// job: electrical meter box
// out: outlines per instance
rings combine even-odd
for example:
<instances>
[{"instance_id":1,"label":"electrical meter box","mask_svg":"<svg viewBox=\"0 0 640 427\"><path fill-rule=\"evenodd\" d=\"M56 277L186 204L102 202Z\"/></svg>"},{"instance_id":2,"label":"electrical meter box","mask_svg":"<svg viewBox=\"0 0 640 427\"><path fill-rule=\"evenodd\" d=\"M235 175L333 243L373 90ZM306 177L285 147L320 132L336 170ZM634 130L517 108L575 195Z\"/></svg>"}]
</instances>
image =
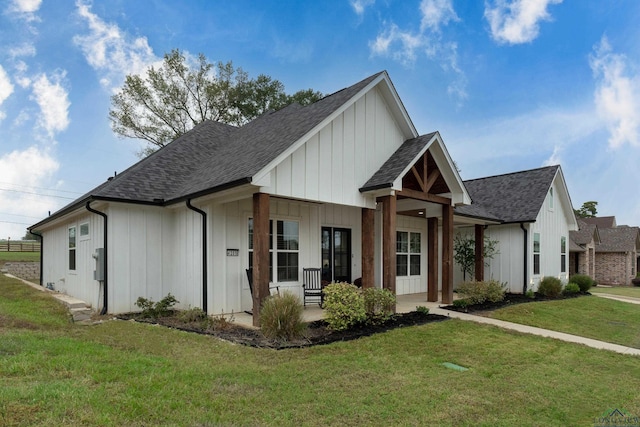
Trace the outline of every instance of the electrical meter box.
<instances>
[{"instance_id":1,"label":"electrical meter box","mask_svg":"<svg viewBox=\"0 0 640 427\"><path fill-rule=\"evenodd\" d=\"M94 280L99 281L104 281L105 271L104 252L104 248L97 248L95 253L91 256L96 260L96 266L94 272Z\"/></svg>"}]
</instances>

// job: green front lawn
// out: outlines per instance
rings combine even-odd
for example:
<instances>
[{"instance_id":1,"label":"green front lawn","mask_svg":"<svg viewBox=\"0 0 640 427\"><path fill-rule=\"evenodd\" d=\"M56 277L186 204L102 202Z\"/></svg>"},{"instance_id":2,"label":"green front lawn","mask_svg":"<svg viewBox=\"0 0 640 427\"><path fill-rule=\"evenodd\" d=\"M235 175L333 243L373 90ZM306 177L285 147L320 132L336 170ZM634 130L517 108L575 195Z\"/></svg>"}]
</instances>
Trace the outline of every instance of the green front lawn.
<instances>
[{"instance_id":1,"label":"green front lawn","mask_svg":"<svg viewBox=\"0 0 640 427\"><path fill-rule=\"evenodd\" d=\"M554 301L521 304L508 307L491 312L488 316L493 318L567 333L636 348L640 348L640 306L628 303L592 296L584 296L576 298Z\"/></svg>"},{"instance_id":2,"label":"green front lawn","mask_svg":"<svg viewBox=\"0 0 640 427\"><path fill-rule=\"evenodd\" d=\"M636 298L640 298L640 287L604 287L598 286L596 287L592 287L589 292L594 293L603 293L622 296L632 297Z\"/></svg>"},{"instance_id":3,"label":"green front lawn","mask_svg":"<svg viewBox=\"0 0 640 427\"><path fill-rule=\"evenodd\" d=\"M637 392L640 387L640 365L638 358L456 320L398 329L359 340L303 349L278 351L243 347L208 337L145 324L110 320L96 326L78 326L68 323L67 316L58 303L22 283L0 276L0 425L73 426L77 425L128 426L165 425L178 426L249 425L304 426L421 425L551 426L590 425L609 408L621 408L633 414L640 414ZM464 373L442 367L444 361L470 368Z\"/></svg>"},{"instance_id":4,"label":"green front lawn","mask_svg":"<svg viewBox=\"0 0 640 427\"><path fill-rule=\"evenodd\" d=\"M0 251L0 264L3 264L5 262L40 262L40 252L14 252Z\"/></svg>"}]
</instances>

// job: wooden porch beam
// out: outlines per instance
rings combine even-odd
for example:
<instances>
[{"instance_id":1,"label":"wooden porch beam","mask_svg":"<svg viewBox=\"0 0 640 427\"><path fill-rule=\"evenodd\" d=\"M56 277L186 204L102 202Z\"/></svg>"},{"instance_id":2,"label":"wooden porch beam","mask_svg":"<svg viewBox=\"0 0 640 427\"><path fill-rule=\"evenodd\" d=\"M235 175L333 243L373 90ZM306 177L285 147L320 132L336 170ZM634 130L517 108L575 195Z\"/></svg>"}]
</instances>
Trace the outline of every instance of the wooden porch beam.
<instances>
[{"instance_id":1,"label":"wooden porch beam","mask_svg":"<svg viewBox=\"0 0 640 427\"><path fill-rule=\"evenodd\" d=\"M436 169L433 169L429 174L426 180L425 187L425 192L428 192L441 174L440 170Z\"/></svg>"},{"instance_id":2,"label":"wooden porch beam","mask_svg":"<svg viewBox=\"0 0 640 427\"><path fill-rule=\"evenodd\" d=\"M428 270L427 297L428 302L438 302L438 217L431 217L427 219L427 232Z\"/></svg>"},{"instance_id":3,"label":"wooden porch beam","mask_svg":"<svg viewBox=\"0 0 640 427\"><path fill-rule=\"evenodd\" d=\"M449 205L442 205L442 217L443 221L442 232L442 300L443 304L453 304L453 236L454 232L453 225L453 206Z\"/></svg>"},{"instance_id":4,"label":"wooden porch beam","mask_svg":"<svg viewBox=\"0 0 640 427\"><path fill-rule=\"evenodd\" d=\"M484 226L476 223L475 228L475 281L484 281L484 255L483 251L484 247Z\"/></svg>"},{"instance_id":5,"label":"wooden porch beam","mask_svg":"<svg viewBox=\"0 0 640 427\"><path fill-rule=\"evenodd\" d=\"M362 260L362 288L373 288L375 284L374 281L374 257L375 240L374 236L375 232L375 221L374 217L375 211L371 209L363 208L362 207L361 212L362 238L361 240Z\"/></svg>"},{"instance_id":6,"label":"wooden porch beam","mask_svg":"<svg viewBox=\"0 0 640 427\"><path fill-rule=\"evenodd\" d=\"M383 210L383 287L396 295L396 196L382 196Z\"/></svg>"},{"instance_id":7,"label":"wooden porch beam","mask_svg":"<svg viewBox=\"0 0 640 427\"><path fill-rule=\"evenodd\" d=\"M451 199L429 193L424 193L416 190L408 189L404 189L397 192L397 196L401 196L405 197L424 201L431 202L443 205L451 205Z\"/></svg>"},{"instance_id":8,"label":"wooden porch beam","mask_svg":"<svg viewBox=\"0 0 640 427\"><path fill-rule=\"evenodd\" d=\"M422 191L426 193L427 191L425 184L422 178L419 174L415 166L414 165L411 169L411 170L419 185Z\"/></svg>"},{"instance_id":9,"label":"wooden porch beam","mask_svg":"<svg viewBox=\"0 0 640 427\"><path fill-rule=\"evenodd\" d=\"M254 193L253 198L253 293L253 326L260 326L260 310L262 303L269 295L269 206L270 198L269 194L263 193Z\"/></svg>"}]
</instances>

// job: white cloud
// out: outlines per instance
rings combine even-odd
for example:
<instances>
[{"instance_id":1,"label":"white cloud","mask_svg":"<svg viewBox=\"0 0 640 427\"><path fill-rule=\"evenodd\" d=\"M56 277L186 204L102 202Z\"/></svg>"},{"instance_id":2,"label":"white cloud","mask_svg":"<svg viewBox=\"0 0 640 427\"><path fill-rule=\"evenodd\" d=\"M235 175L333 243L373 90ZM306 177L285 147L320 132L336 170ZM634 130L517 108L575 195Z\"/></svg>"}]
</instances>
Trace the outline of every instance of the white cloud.
<instances>
[{"instance_id":1,"label":"white cloud","mask_svg":"<svg viewBox=\"0 0 640 427\"><path fill-rule=\"evenodd\" d=\"M371 55L389 57L408 67L412 66L418 58L419 54L424 54L428 59L438 61L443 69L450 72L451 81L447 87L448 94L460 102L467 98L466 87L467 81L464 72L458 62L458 43L442 41L441 27L447 25L452 21L460 21L453 8L451 0L423 0L420 5L420 29L416 31L402 29L394 23L384 23L385 27L369 45Z\"/></svg>"},{"instance_id":2,"label":"white cloud","mask_svg":"<svg viewBox=\"0 0 640 427\"><path fill-rule=\"evenodd\" d=\"M81 1L77 1L78 14L86 21L89 27L89 33L84 35L76 35L73 40L82 50L88 63L100 74L100 83L108 89L113 90L123 83L126 74L143 74L149 66L159 63L159 58L155 56L145 37L134 38L125 33L115 24L107 23L91 11L91 6Z\"/></svg>"},{"instance_id":3,"label":"white cloud","mask_svg":"<svg viewBox=\"0 0 640 427\"><path fill-rule=\"evenodd\" d=\"M374 4L376 0L351 0L350 3L354 10L357 15L361 16L364 12L366 8Z\"/></svg>"},{"instance_id":4,"label":"white cloud","mask_svg":"<svg viewBox=\"0 0 640 427\"><path fill-rule=\"evenodd\" d=\"M9 49L9 55L13 58L28 56L34 57L36 53L36 47L31 43L22 43L21 45L13 47Z\"/></svg>"},{"instance_id":5,"label":"white cloud","mask_svg":"<svg viewBox=\"0 0 640 427\"><path fill-rule=\"evenodd\" d=\"M603 36L599 44L594 47L594 51L590 56L590 65L596 79L595 102L599 114L605 122L610 133L609 144L613 149L627 143L633 146L640 146L640 74L634 73L629 69L631 64L625 55L613 52L607 38Z\"/></svg>"},{"instance_id":6,"label":"white cloud","mask_svg":"<svg viewBox=\"0 0 640 427\"><path fill-rule=\"evenodd\" d=\"M451 21L458 21L460 20L453 8L452 0L422 0L420 6L420 10L422 14L421 27L422 30L428 28L434 31L440 31L440 25L447 25Z\"/></svg>"},{"instance_id":7,"label":"white cloud","mask_svg":"<svg viewBox=\"0 0 640 427\"><path fill-rule=\"evenodd\" d=\"M40 187L47 186L47 181L59 168L59 164L50 153L49 149L32 146L26 149L13 151L0 156L0 170L2 170L2 177L0 187L0 204L3 214L9 214L9 217L3 215L2 229L4 238L9 237L13 240L21 238L26 232L26 224L36 223L37 218L44 218L48 209L58 209L65 201L43 195L28 194L35 192L43 194L43 190L34 190L33 187ZM25 174L25 168L30 172Z\"/></svg>"},{"instance_id":8,"label":"white cloud","mask_svg":"<svg viewBox=\"0 0 640 427\"><path fill-rule=\"evenodd\" d=\"M51 80L46 74L42 74L35 78L32 85L33 92L32 97L39 105L41 113L39 119L39 124L48 133L49 137L53 137L55 133L65 130L69 124L68 109L70 105L67 92L60 83L64 78L64 73L59 73L51 76Z\"/></svg>"},{"instance_id":9,"label":"white cloud","mask_svg":"<svg viewBox=\"0 0 640 427\"><path fill-rule=\"evenodd\" d=\"M500 43L515 44L527 43L533 41L539 34L539 22L552 19L547 10L548 5L561 3L563 0L514 0L510 2L506 0L496 0L493 7L489 3L485 3L485 11L484 15L488 22L489 22L493 39Z\"/></svg>"},{"instance_id":10,"label":"white cloud","mask_svg":"<svg viewBox=\"0 0 640 427\"><path fill-rule=\"evenodd\" d=\"M5 100L13 93L14 87L9 78L3 67L0 64L0 108ZM6 116L5 112L0 109L0 121L2 121Z\"/></svg>"},{"instance_id":11,"label":"white cloud","mask_svg":"<svg viewBox=\"0 0 640 427\"><path fill-rule=\"evenodd\" d=\"M42 0L14 0L12 3L12 9L18 12L25 13L33 13L38 11L41 5Z\"/></svg>"},{"instance_id":12,"label":"white cloud","mask_svg":"<svg viewBox=\"0 0 640 427\"><path fill-rule=\"evenodd\" d=\"M8 11L11 13L17 14L21 18L28 22L35 21L39 21L39 19L36 15L36 13L39 9L43 0L14 0L9 4Z\"/></svg>"}]
</instances>

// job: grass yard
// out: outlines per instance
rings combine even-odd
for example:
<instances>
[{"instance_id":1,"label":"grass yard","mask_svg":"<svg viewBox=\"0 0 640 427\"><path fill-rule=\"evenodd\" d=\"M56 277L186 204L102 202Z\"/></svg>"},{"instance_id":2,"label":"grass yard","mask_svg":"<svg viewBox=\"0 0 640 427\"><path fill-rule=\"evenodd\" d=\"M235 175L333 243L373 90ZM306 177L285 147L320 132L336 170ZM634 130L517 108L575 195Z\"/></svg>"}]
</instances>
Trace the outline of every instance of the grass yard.
<instances>
[{"instance_id":1,"label":"grass yard","mask_svg":"<svg viewBox=\"0 0 640 427\"><path fill-rule=\"evenodd\" d=\"M640 348L640 306L634 304L607 299L594 296L586 296L571 299L516 305L493 311L488 316L498 319L567 333L636 348Z\"/></svg>"},{"instance_id":2,"label":"grass yard","mask_svg":"<svg viewBox=\"0 0 640 427\"><path fill-rule=\"evenodd\" d=\"M6 262L40 262L40 252L14 252L0 251L0 266Z\"/></svg>"},{"instance_id":3,"label":"grass yard","mask_svg":"<svg viewBox=\"0 0 640 427\"><path fill-rule=\"evenodd\" d=\"M594 293L603 293L622 296L632 297L636 298L640 298L640 287L604 287L599 286L591 288L589 292Z\"/></svg>"},{"instance_id":4,"label":"grass yard","mask_svg":"<svg viewBox=\"0 0 640 427\"><path fill-rule=\"evenodd\" d=\"M96 326L78 326L68 323L68 316L57 302L19 282L0 275L0 425L73 426L77 425L126 426L182 425L195 426L228 425L327 426L397 425L576 426L590 425L609 408L621 408L632 414L640 415L640 402L636 396L640 386L639 358L506 331L497 328L455 320L396 330L353 341L303 349L276 351L233 345L210 337L125 321L108 321ZM470 368L464 373L442 367L442 362L451 362Z\"/></svg>"}]
</instances>

